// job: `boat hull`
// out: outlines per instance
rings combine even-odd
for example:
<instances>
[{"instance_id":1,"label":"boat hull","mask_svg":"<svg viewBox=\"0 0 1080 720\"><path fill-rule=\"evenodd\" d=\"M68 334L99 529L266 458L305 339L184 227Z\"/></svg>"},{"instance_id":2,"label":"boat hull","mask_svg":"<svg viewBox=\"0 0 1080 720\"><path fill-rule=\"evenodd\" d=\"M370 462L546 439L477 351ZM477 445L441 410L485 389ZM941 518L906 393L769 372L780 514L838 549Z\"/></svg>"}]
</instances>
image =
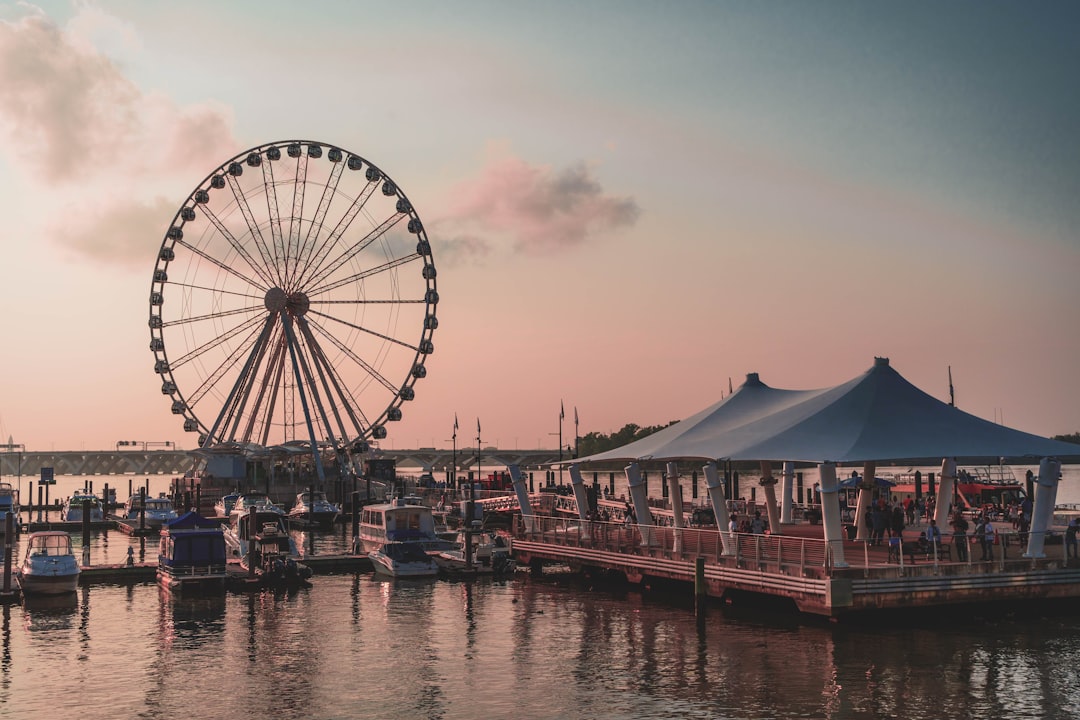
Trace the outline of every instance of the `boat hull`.
<instances>
[{"instance_id":1,"label":"boat hull","mask_svg":"<svg viewBox=\"0 0 1080 720\"><path fill-rule=\"evenodd\" d=\"M24 593L35 595L61 595L69 593L73 593L77 590L80 573L77 571L73 573L48 575L33 573L23 573L18 576L20 586Z\"/></svg>"}]
</instances>

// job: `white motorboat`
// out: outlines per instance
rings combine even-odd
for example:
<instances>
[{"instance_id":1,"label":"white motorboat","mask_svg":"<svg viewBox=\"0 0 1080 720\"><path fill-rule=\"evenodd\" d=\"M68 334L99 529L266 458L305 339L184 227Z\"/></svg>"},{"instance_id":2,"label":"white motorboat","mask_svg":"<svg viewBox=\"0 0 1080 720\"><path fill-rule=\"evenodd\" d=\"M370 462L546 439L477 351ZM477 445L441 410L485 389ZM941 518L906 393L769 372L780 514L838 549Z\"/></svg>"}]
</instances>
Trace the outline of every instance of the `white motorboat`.
<instances>
[{"instance_id":1,"label":"white motorboat","mask_svg":"<svg viewBox=\"0 0 1080 720\"><path fill-rule=\"evenodd\" d=\"M90 522L103 522L105 518L103 509L100 499L92 493L84 490L74 492L62 505L61 522L82 522L84 502L89 501L90 505Z\"/></svg>"},{"instance_id":2,"label":"white motorboat","mask_svg":"<svg viewBox=\"0 0 1080 720\"><path fill-rule=\"evenodd\" d=\"M421 498L412 496L395 499L389 503L370 505L363 508L359 524L360 540L364 551L370 553L389 543L412 543L428 553L451 549L453 544L437 534L432 508L424 504Z\"/></svg>"},{"instance_id":3,"label":"white motorboat","mask_svg":"<svg viewBox=\"0 0 1080 720\"><path fill-rule=\"evenodd\" d=\"M146 497L144 504L142 494L135 494L130 497L125 505L124 517L129 523L138 524L140 520L140 512L145 506L144 517L145 526L154 529L161 529L164 524L176 519L178 515L169 499L163 494L158 497Z\"/></svg>"},{"instance_id":4,"label":"white motorboat","mask_svg":"<svg viewBox=\"0 0 1080 720\"><path fill-rule=\"evenodd\" d=\"M61 531L41 531L29 535L26 554L18 573L18 579L24 594L57 595L74 592L77 588L81 568L73 552L71 538L68 533Z\"/></svg>"},{"instance_id":5,"label":"white motorboat","mask_svg":"<svg viewBox=\"0 0 1080 720\"><path fill-rule=\"evenodd\" d=\"M233 528L237 528L238 518L249 516L253 509L258 517L271 516L276 518L285 516L285 510L273 503L268 494L257 492L240 494L235 501L229 514L230 524ZM259 527L264 521L259 521Z\"/></svg>"},{"instance_id":6,"label":"white motorboat","mask_svg":"<svg viewBox=\"0 0 1080 720\"><path fill-rule=\"evenodd\" d=\"M295 521L308 525L316 525L324 527L332 525L340 514L340 508L337 504L330 502L324 491L314 491L314 493L308 492L303 492L297 495L295 503L288 513L289 521Z\"/></svg>"},{"instance_id":7,"label":"white motorboat","mask_svg":"<svg viewBox=\"0 0 1080 720\"><path fill-rule=\"evenodd\" d=\"M434 558L425 551L419 543L411 542L389 542L368 553L376 573L393 577L434 577L439 573L439 567Z\"/></svg>"}]
</instances>

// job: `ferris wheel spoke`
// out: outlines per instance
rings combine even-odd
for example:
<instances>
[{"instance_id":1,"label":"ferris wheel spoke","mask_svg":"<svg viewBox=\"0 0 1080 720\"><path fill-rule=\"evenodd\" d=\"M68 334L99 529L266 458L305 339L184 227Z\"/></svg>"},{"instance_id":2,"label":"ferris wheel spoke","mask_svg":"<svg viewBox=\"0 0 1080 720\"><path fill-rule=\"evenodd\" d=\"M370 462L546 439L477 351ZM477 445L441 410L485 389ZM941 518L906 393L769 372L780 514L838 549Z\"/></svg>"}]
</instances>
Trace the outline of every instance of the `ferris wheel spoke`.
<instances>
[{"instance_id":1,"label":"ferris wheel spoke","mask_svg":"<svg viewBox=\"0 0 1080 720\"><path fill-rule=\"evenodd\" d=\"M245 340L251 339L255 334L255 330L263 318L255 317L210 340L170 363L173 369L180 368L197 358L231 340L245 331L249 333Z\"/></svg>"},{"instance_id":2,"label":"ferris wheel spoke","mask_svg":"<svg viewBox=\"0 0 1080 720\"><path fill-rule=\"evenodd\" d=\"M240 273L234 269L196 247L182 240L177 242L177 244L189 249L199 257L247 284L261 292L265 292L268 286L265 283L262 285L257 284L250 276Z\"/></svg>"},{"instance_id":3,"label":"ferris wheel spoke","mask_svg":"<svg viewBox=\"0 0 1080 720\"><path fill-rule=\"evenodd\" d=\"M266 190L267 213L269 218L274 260L272 265L279 271L279 280L283 279L285 270L283 263L285 252L283 232L277 194L277 187L274 179L273 168L273 163L269 160L261 164L263 176L263 185Z\"/></svg>"},{"instance_id":4,"label":"ferris wheel spoke","mask_svg":"<svg viewBox=\"0 0 1080 720\"><path fill-rule=\"evenodd\" d=\"M250 314L254 312L259 312L262 308L242 308L232 310L220 311L203 315L183 318L177 320L163 321L161 327L164 328L174 327L194 324L240 314Z\"/></svg>"},{"instance_id":5,"label":"ferris wheel spoke","mask_svg":"<svg viewBox=\"0 0 1080 720\"><path fill-rule=\"evenodd\" d=\"M401 213L397 213L385 220L350 248L336 257L331 261L322 263L322 268L311 277L306 284L310 286L316 286L326 280L336 269L349 261L384 235L406 215Z\"/></svg>"},{"instance_id":6,"label":"ferris wheel spoke","mask_svg":"<svg viewBox=\"0 0 1080 720\"><path fill-rule=\"evenodd\" d=\"M273 286L275 282L266 269L259 266L246 249L229 230L213 210L203 204L201 208L203 213L232 247L251 269L264 283L266 288Z\"/></svg>"},{"instance_id":7,"label":"ferris wheel spoke","mask_svg":"<svg viewBox=\"0 0 1080 720\"><path fill-rule=\"evenodd\" d=\"M289 239L286 244L285 263L285 282L291 286L296 286L295 279L299 273L300 267L301 244L300 235L303 230L301 221L303 216L303 209L306 193L306 183L308 159L307 154L301 152L297 158L293 187L292 214L290 218Z\"/></svg>"},{"instance_id":8,"label":"ferris wheel spoke","mask_svg":"<svg viewBox=\"0 0 1080 720\"><path fill-rule=\"evenodd\" d=\"M375 368L360 357L349 347L332 334L328 329L317 323L313 323L308 319L308 323L312 325L320 334L332 343L335 347L389 391L396 395L398 391L397 387ZM406 345L411 349L416 349Z\"/></svg>"},{"instance_id":9,"label":"ferris wheel spoke","mask_svg":"<svg viewBox=\"0 0 1080 720\"><path fill-rule=\"evenodd\" d=\"M312 255L307 265L311 270L313 275L318 275L324 268L326 259L338 241L351 225L353 221L366 204L377 187L377 182L369 182L361 193L353 201L336 226L317 251L313 250Z\"/></svg>"},{"instance_id":10,"label":"ferris wheel spoke","mask_svg":"<svg viewBox=\"0 0 1080 720\"><path fill-rule=\"evenodd\" d=\"M310 291L310 296L314 298L321 294L327 293L345 285L349 285L398 267L420 260L422 256L416 255L408 255L390 261L344 278L337 280L330 284L315 288Z\"/></svg>"},{"instance_id":11,"label":"ferris wheel spoke","mask_svg":"<svg viewBox=\"0 0 1080 720\"><path fill-rule=\"evenodd\" d=\"M345 165L343 162L332 163L331 175L324 188L311 223L308 227L304 245L313 251L317 244L331 202L337 191ZM311 263L310 251L306 262Z\"/></svg>"},{"instance_id":12,"label":"ferris wheel spoke","mask_svg":"<svg viewBox=\"0 0 1080 720\"><path fill-rule=\"evenodd\" d=\"M236 176L229 173L226 177L238 207L247 226L252 242L258 251L268 274L272 277L276 274L277 267L272 256L271 248L267 246L266 240L243 191L240 187ZM279 284L282 278L278 277L275 279ZM269 188L266 194L269 196Z\"/></svg>"},{"instance_id":13,"label":"ferris wheel spoke","mask_svg":"<svg viewBox=\"0 0 1080 720\"><path fill-rule=\"evenodd\" d=\"M219 288L210 286L193 284L181 281L177 282L169 281L168 285L184 289L190 291L204 291L208 294L215 297L224 296L231 296L245 299L254 303L262 303L265 296L264 294L254 295L247 293Z\"/></svg>"}]
</instances>

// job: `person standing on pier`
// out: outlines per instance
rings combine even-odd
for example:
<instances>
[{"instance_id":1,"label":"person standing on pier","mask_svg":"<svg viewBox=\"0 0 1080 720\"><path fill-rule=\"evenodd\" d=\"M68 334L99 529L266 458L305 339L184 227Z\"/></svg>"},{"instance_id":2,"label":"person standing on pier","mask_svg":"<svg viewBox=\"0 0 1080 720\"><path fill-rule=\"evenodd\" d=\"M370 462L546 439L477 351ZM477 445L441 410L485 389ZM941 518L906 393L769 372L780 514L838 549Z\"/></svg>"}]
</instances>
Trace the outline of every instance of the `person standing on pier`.
<instances>
[{"instance_id":1,"label":"person standing on pier","mask_svg":"<svg viewBox=\"0 0 1080 720\"><path fill-rule=\"evenodd\" d=\"M982 553L981 561L993 561L993 546L994 532L993 527L988 518L984 515L980 515L979 522L976 526L975 532L980 542Z\"/></svg>"},{"instance_id":2,"label":"person standing on pier","mask_svg":"<svg viewBox=\"0 0 1080 720\"><path fill-rule=\"evenodd\" d=\"M952 522L953 534L953 544L957 552L957 560L965 562L968 560L968 546L966 533L969 526L961 511L955 511Z\"/></svg>"},{"instance_id":3,"label":"person standing on pier","mask_svg":"<svg viewBox=\"0 0 1080 720\"><path fill-rule=\"evenodd\" d=\"M936 524L936 520L931 517L926 532L926 537L929 549L932 554L937 554L937 550L940 546L942 541L942 537L940 529Z\"/></svg>"},{"instance_id":4,"label":"person standing on pier","mask_svg":"<svg viewBox=\"0 0 1080 720\"><path fill-rule=\"evenodd\" d=\"M1065 534L1065 540L1067 556L1068 560L1077 558L1077 534L1080 529L1080 518L1072 518L1068 525Z\"/></svg>"}]
</instances>

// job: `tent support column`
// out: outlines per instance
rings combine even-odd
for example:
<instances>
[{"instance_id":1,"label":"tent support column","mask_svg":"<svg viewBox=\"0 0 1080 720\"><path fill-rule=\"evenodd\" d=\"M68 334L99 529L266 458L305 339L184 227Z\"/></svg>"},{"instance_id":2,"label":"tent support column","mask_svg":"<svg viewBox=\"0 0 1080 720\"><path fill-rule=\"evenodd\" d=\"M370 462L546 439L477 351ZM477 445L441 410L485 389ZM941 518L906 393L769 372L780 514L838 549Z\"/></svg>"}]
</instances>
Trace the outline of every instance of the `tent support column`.
<instances>
[{"instance_id":1,"label":"tent support column","mask_svg":"<svg viewBox=\"0 0 1080 720\"><path fill-rule=\"evenodd\" d=\"M1035 495L1032 513L1032 522L1028 539L1028 548L1022 557L1031 558L1045 558L1044 547L1046 532L1049 528L1051 518L1056 501L1057 490L1061 472L1061 465L1058 460L1051 458L1043 458L1040 463L1039 472L1035 488Z\"/></svg>"},{"instance_id":2,"label":"tent support column","mask_svg":"<svg viewBox=\"0 0 1080 720\"><path fill-rule=\"evenodd\" d=\"M783 465L781 488L781 501L780 524L792 524L793 488L795 475L794 462L790 461L785 461Z\"/></svg>"},{"instance_id":3,"label":"tent support column","mask_svg":"<svg viewBox=\"0 0 1080 720\"><path fill-rule=\"evenodd\" d=\"M819 465L820 488L822 497L823 533L832 559L832 567L848 567L844 554L838 492L838 486L835 463L827 462Z\"/></svg>"},{"instance_id":4,"label":"tent support column","mask_svg":"<svg viewBox=\"0 0 1080 720\"><path fill-rule=\"evenodd\" d=\"M870 540L870 531L866 524L867 513L872 512L873 492L876 487L876 462L864 462L862 479L859 486L856 515L853 522L856 526L856 540L865 542Z\"/></svg>"},{"instance_id":5,"label":"tent support column","mask_svg":"<svg viewBox=\"0 0 1080 720\"><path fill-rule=\"evenodd\" d=\"M780 522L776 499L776 494L775 487L778 481L772 476L771 461L760 461L760 465L761 477L759 483L763 489L765 494L767 514L770 532L776 534L780 534Z\"/></svg>"},{"instance_id":6,"label":"tent support column","mask_svg":"<svg viewBox=\"0 0 1080 720\"><path fill-rule=\"evenodd\" d=\"M536 532L536 519L534 515L534 511L530 500L525 479L520 470L520 467L516 464L510 464L508 468L517 498L524 528L526 532Z\"/></svg>"},{"instance_id":7,"label":"tent support column","mask_svg":"<svg viewBox=\"0 0 1080 720\"><path fill-rule=\"evenodd\" d=\"M578 463L572 463L569 468L572 485L580 520L587 520L589 508L584 482Z\"/></svg>"},{"instance_id":8,"label":"tent support column","mask_svg":"<svg viewBox=\"0 0 1080 720\"><path fill-rule=\"evenodd\" d=\"M944 533L949 526L950 511L954 495L954 491L957 472L955 458L946 458L942 461L937 500L934 518L939 529Z\"/></svg>"},{"instance_id":9,"label":"tent support column","mask_svg":"<svg viewBox=\"0 0 1080 720\"><path fill-rule=\"evenodd\" d=\"M653 524L652 515L648 503L647 492L641 475L640 466L636 463L631 463L624 470L632 500L638 528L641 534L641 545L652 545L652 535L651 528Z\"/></svg>"},{"instance_id":10,"label":"tent support column","mask_svg":"<svg viewBox=\"0 0 1080 720\"><path fill-rule=\"evenodd\" d=\"M728 531L730 515L727 505L724 490L723 481L719 476L718 467L715 462L709 462L703 468L711 504L719 531L724 555L735 555L732 534Z\"/></svg>"},{"instance_id":11,"label":"tent support column","mask_svg":"<svg viewBox=\"0 0 1080 720\"><path fill-rule=\"evenodd\" d=\"M675 531L674 532L673 550L676 555L682 554L682 528L686 525L683 513L682 495L678 477L677 464L669 461L666 466L668 487L672 505Z\"/></svg>"}]
</instances>

